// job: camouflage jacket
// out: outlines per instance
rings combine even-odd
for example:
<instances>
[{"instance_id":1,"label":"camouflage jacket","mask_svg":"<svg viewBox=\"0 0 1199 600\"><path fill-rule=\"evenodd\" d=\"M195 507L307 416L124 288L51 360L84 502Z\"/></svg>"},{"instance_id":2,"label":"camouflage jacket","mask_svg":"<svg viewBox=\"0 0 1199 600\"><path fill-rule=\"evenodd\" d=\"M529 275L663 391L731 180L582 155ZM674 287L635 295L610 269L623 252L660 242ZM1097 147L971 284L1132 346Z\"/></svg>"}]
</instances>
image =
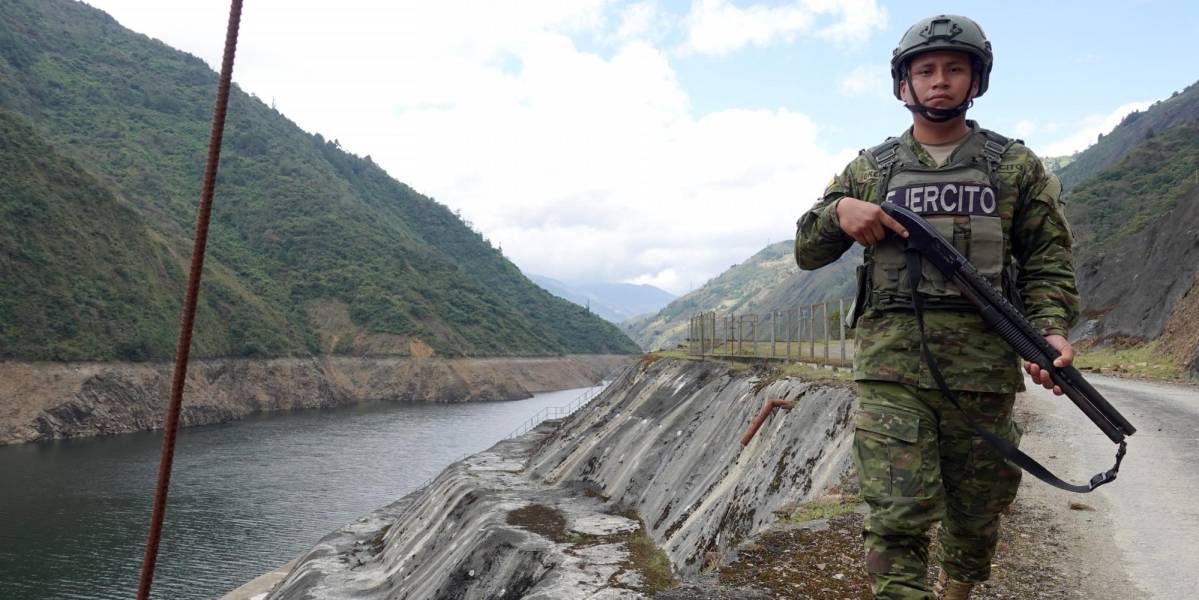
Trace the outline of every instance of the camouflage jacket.
<instances>
[{"instance_id":1,"label":"camouflage jacket","mask_svg":"<svg viewBox=\"0 0 1199 600\"><path fill-rule=\"evenodd\" d=\"M999 208L1008 252L1021 269L1017 287L1025 306L1025 315L1042 335L1063 334L1078 320L1079 302L1072 261L1072 238L1060 199L1061 185L1031 150L1016 142L1003 154L999 169ZM1024 390L1019 358L998 335L990 331L977 313L930 309L926 314L926 330L932 352L951 389L1008 393ZM912 311L867 309L859 320L855 334L854 379L892 381L930 389L937 387L921 357L919 332ZM797 223L795 255L801 269L812 270L833 262L855 242L841 230L836 213L836 202L844 196L879 204L878 175L866 153L862 153L831 180L822 197ZM907 130L900 139L925 165L936 168L936 163Z\"/></svg>"}]
</instances>

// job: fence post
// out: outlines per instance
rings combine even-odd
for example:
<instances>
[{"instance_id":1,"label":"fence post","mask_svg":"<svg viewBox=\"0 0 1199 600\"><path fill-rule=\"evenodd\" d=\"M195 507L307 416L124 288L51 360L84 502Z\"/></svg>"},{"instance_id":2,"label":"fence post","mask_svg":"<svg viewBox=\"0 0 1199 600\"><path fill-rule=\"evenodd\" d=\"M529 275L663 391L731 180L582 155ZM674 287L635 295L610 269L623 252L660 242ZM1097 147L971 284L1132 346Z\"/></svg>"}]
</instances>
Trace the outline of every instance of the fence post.
<instances>
[{"instance_id":1,"label":"fence post","mask_svg":"<svg viewBox=\"0 0 1199 600\"><path fill-rule=\"evenodd\" d=\"M805 319L802 305L796 306L796 356L797 360L802 360L803 356L803 348L804 334L806 327Z\"/></svg>"},{"instance_id":2,"label":"fence post","mask_svg":"<svg viewBox=\"0 0 1199 600\"><path fill-rule=\"evenodd\" d=\"M788 361L791 359L791 345L792 309L788 308L784 311L786 315L785 332L784 336L786 345L786 350L785 354Z\"/></svg>"},{"instance_id":3,"label":"fence post","mask_svg":"<svg viewBox=\"0 0 1199 600\"><path fill-rule=\"evenodd\" d=\"M730 315L729 319L730 325L730 338L731 342L729 345L729 354L735 356L737 353L737 345L739 342L740 333L735 316Z\"/></svg>"},{"instance_id":4,"label":"fence post","mask_svg":"<svg viewBox=\"0 0 1199 600\"><path fill-rule=\"evenodd\" d=\"M840 328L840 358L843 365L846 361L846 328L845 321L844 300L839 298L838 320Z\"/></svg>"},{"instance_id":5,"label":"fence post","mask_svg":"<svg viewBox=\"0 0 1199 600\"><path fill-rule=\"evenodd\" d=\"M711 333L712 331L712 337L716 337L716 325L717 324L713 323ZM705 312L704 317L704 326L705 332L707 329L707 315ZM704 355L707 356L707 346L703 347L700 347L700 350L703 350Z\"/></svg>"},{"instance_id":6,"label":"fence post","mask_svg":"<svg viewBox=\"0 0 1199 600\"><path fill-rule=\"evenodd\" d=\"M729 330L728 317L721 317L721 332L723 332L724 336L721 341L721 348L724 348L726 353L729 346Z\"/></svg>"},{"instance_id":7,"label":"fence post","mask_svg":"<svg viewBox=\"0 0 1199 600\"><path fill-rule=\"evenodd\" d=\"M816 321L815 310L815 304L809 305L809 356L814 362L816 357L815 352L815 343L816 339L815 330Z\"/></svg>"},{"instance_id":8,"label":"fence post","mask_svg":"<svg viewBox=\"0 0 1199 600\"><path fill-rule=\"evenodd\" d=\"M824 341L824 358L826 363L828 363L830 356L830 352L829 345L831 342L828 319L828 301L823 302L823 321Z\"/></svg>"},{"instance_id":9,"label":"fence post","mask_svg":"<svg viewBox=\"0 0 1199 600\"><path fill-rule=\"evenodd\" d=\"M771 316L771 326L770 349L769 357L773 359L776 357L775 347L778 327L778 311L772 311Z\"/></svg>"},{"instance_id":10,"label":"fence post","mask_svg":"<svg viewBox=\"0 0 1199 600\"><path fill-rule=\"evenodd\" d=\"M733 342L730 346L730 354L735 355L739 353L739 345L741 342L741 335L740 324L735 315L730 315L730 322L732 329L731 335Z\"/></svg>"},{"instance_id":11,"label":"fence post","mask_svg":"<svg viewBox=\"0 0 1199 600\"><path fill-rule=\"evenodd\" d=\"M757 352L758 336L756 327L758 319L757 320L757 315L753 315L750 321L751 335L751 355L757 357Z\"/></svg>"},{"instance_id":12,"label":"fence post","mask_svg":"<svg viewBox=\"0 0 1199 600\"><path fill-rule=\"evenodd\" d=\"M714 352L715 348L716 328L716 319L714 311L710 316L711 325L710 334L710 341L709 352Z\"/></svg>"}]
</instances>

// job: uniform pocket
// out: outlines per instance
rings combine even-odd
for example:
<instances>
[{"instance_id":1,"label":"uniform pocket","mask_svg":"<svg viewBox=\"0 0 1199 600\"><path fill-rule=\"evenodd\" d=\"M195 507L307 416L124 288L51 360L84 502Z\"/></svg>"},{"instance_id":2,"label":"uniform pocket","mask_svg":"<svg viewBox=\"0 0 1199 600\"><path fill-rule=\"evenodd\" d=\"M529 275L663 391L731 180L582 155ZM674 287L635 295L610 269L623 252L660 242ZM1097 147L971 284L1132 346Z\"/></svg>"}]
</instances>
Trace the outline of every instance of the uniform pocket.
<instances>
[{"instance_id":1,"label":"uniform pocket","mask_svg":"<svg viewBox=\"0 0 1199 600\"><path fill-rule=\"evenodd\" d=\"M879 409L879 407L862 407L855 417L854 457L858 467L861 490L864 497L911 497L922 496L925 488L922 474L924 461L919 446L920 417L916 414Z\"/></svg>"},{"instance_id":2,"label":"uniform pocket","mask_svg":"<svg viewBox=\"0 0 1199 600\"><path fill-rule=\"evenodd\" d=\"M1004 258L1004 244L1002 226L1002 221L999 217L975 216L970 216L970 240L968 258L978 271L994 284L999 284Z\"/></svg>"}]
</instances>

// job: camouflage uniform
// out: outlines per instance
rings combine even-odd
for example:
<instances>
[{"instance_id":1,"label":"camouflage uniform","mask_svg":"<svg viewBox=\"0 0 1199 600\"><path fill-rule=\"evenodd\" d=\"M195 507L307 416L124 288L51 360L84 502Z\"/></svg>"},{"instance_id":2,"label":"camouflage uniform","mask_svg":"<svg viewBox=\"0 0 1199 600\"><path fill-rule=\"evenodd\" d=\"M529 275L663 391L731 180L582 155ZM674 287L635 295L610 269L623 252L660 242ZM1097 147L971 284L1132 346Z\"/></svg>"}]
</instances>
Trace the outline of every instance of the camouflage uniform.
<instances>
[{"instance_id":1,"label":"camouflage uniform","mask_svg":"<svg viewBox=\"0 0 1199 600\"><path fill-rule=\"evenodd\" d=\"M912 310L883 310L869 306L858 321L855 336L854 378L859 384L861 406L856 421L854 460L859 472L863 497L872 508L865 524L866 562L877 598L931 599L926 580L929 527L940 519L940 558L949 577L962 582L986 581L998 538L999 514L1014 499L1021 474L975 434L937 388L921 355L919 334ZM1064 335L1078 317L1079 305L1072 263L1072 239L1059 197L1061 185L1026 146L1016 142L1004 152L998 170L997 212L1002 221L1004 252L1020 266L1020 278L1015 284L1025 305L1025 314L1042 335ZM924 316L930 347L950 388L958 390L961 403L980 426L1016 443L1020 433L1012 418L1013 393L1024 390L1018 355L973 312L929 309ZM802 269L816 269L835 260L855 242L839 227L835 203L844 196L879 204L878 172L865 152L831 181L820 201L798 221L796 259ZM908 130L899 141L927 167L938 166Z\"/></svg>"}]
</instances>

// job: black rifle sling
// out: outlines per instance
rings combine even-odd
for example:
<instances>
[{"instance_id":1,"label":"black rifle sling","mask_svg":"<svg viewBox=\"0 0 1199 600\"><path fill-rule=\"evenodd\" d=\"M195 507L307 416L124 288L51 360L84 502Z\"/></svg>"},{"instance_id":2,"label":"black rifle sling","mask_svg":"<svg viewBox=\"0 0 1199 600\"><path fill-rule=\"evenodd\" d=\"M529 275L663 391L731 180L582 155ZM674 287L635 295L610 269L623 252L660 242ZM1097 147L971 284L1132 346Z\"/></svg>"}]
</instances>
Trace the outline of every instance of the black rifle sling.
<instances>
[{"instance_id":1,"label":"black rifle sling","mask_svg":"<svg viewBox=\"0 0 1199 600\"><path fill-rule=\"evenodd\" d=\"M955 392L949 388L933 357L928 345L923 318L924 306L924 297L918 290L922 267L922 260L918 250L909 246L905 250L906 266L911 287L914 311L921 338L922 356L941 392L962 415L969 426L1008 461L1048 484L1063 490L1079 493L1088 493L1105 484L1115 480L1122 460L1126 451L1126 443L1120 441L1115 464L1110 470L1095 475L1087 485L1076 485L1064 481L1008 441L980 427L962 407Z\"/></svg>"}]
</instances>

